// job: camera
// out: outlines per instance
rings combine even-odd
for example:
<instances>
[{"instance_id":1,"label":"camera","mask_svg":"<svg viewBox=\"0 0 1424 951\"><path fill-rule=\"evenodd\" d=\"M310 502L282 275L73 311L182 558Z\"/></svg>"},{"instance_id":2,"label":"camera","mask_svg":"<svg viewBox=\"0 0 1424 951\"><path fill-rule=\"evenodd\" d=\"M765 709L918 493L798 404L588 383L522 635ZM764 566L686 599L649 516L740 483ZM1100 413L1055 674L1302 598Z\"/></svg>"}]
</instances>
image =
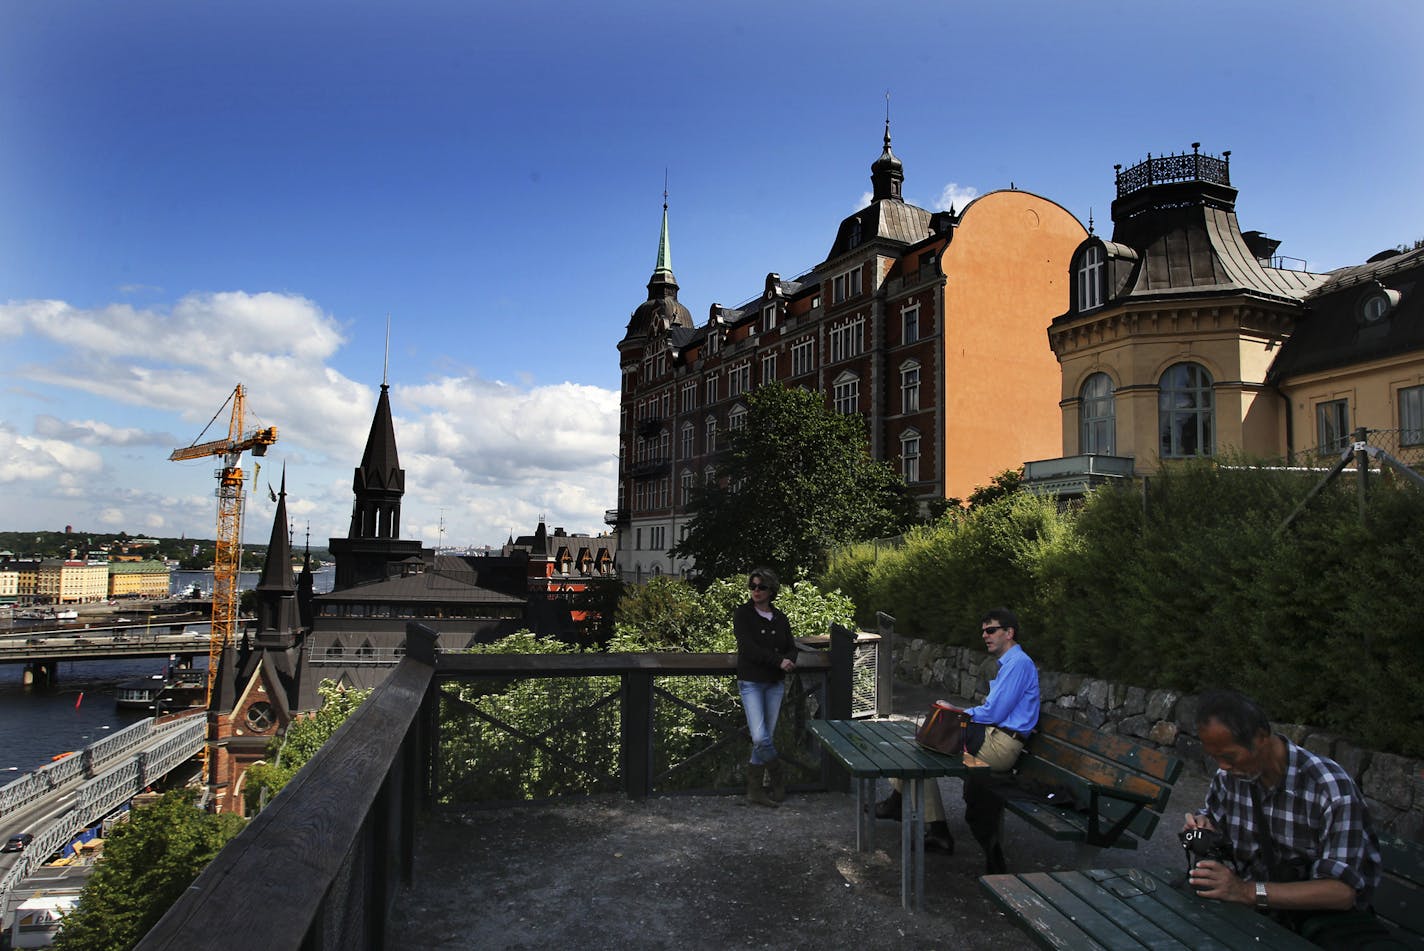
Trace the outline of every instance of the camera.
<instances>
[{"instance_id":1,"label":"camera","mask_svg":"<svg viewBox=\"0 0 1424 951\"><path fill-rule=\"evenodd\" d=\"M1188 872L1195 868L1198 863L1204 860L1215 860L1234 867L1232 848L1225 835L1215 829L1201 828L1194 828L1181 831L1179 837L1185 852Z\"/></svg>"}]
</instances>

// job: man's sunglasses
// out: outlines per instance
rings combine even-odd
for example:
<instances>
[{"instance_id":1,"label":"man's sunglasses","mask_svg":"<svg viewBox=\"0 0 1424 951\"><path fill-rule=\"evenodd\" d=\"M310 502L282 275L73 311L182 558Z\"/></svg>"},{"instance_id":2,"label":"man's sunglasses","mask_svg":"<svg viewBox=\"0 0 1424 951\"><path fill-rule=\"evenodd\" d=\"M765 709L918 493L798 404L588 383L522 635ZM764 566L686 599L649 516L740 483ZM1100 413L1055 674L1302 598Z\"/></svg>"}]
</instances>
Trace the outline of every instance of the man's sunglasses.
<instances>
[{"instance_id":1,"label":"man's sunglasses","mask_svg":"<svg viewBox=\"0 0 1424 951\"><path fill-rule=\"evenodd\" d=\"M770 590L770 585L755 583L749 583L749 590L758 591L766 591Z\"/></svg>"},{"instance_id":2,"label":"man's sunglasses","mask_svg":"<svg viewBox=\"0 0 1424 951\"><path fill-rule=\"evenodd\" d=\"M982 628L981 634L990 634L1006 629L1001 625L995 625Z\"/></svg>"}]
</instances>

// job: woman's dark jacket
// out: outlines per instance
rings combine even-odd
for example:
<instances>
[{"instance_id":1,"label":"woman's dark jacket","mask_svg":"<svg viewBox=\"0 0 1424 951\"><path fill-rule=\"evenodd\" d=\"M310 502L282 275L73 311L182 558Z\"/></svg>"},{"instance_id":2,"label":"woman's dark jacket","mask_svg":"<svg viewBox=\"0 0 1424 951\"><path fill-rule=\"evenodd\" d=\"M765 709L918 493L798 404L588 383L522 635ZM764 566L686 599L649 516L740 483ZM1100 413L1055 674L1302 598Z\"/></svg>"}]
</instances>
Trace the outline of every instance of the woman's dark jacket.
<instances>
[{"instance_id":1,"label":"woman's dark jacket","mask_svg":"<svg viewBox=\"0 0 1424 951\"><path fill-rule=\"evenodd\" d=\"M779 666L783 659L795 661L798 650L792 638L789 622L785 614L771 604L772 618L768 620L760 615L749 599L735 611L734 618L734 631L738 650L736 676L740 680L768 683L775 683L784 679L784 672Z\"/></svg>"}]
</instances>

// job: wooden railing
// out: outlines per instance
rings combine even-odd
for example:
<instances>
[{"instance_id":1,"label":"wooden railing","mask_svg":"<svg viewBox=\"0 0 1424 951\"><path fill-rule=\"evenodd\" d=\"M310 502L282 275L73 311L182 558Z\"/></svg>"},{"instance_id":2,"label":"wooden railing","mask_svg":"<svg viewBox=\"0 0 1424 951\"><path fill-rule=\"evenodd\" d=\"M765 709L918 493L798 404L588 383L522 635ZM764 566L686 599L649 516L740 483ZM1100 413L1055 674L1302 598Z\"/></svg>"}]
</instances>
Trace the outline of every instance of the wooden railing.
<instances>
[{"instance_id":1,"label":"wooden railing","mask_svg":"<svg viewBox=\"0 0 1424 951\"><path fill-rule=\"evenodd\" d=\"M440 742L439 708L442 684L488 677L500 680L604 676L620 677L620 773L625 793L638 798L658 789L652 765L655 678L734 675L735 654L435 655L435 631L415 622L407 624L407 655L390 675L273 800L219 854L137 946L138 951L246 951L250 949L378 949L386 947L386 922L399 890L412 880L416 818L421 807L432 805L437 791ZM824 685L816 715L833 719L851 716L854 637L843 630L832 635L830 652L802 652L799 669Z\"/></svg>"}]
</instances>

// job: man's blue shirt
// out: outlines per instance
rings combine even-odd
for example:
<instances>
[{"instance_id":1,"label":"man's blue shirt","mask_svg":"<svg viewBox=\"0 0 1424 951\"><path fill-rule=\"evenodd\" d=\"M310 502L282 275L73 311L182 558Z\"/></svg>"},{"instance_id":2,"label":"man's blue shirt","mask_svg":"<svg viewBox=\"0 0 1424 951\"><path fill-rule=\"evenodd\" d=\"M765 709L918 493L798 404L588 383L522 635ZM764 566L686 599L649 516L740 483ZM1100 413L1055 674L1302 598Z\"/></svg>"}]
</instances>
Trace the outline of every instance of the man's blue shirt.
<instances>
[{"instance_id":1,"label":"man's blue shirt","mask_svg":"<svg viewBox=\"0 0 1424 951\"><path fill-rule=\"evenodd\" d=\"M991 682L988 695L984 703L966 710L972 721L997 726L1026 734L1032 732L1037 726L1040 710L1040 696L1038 672L1032 661L1019 645L1015 644L999 658L999 672Z\"/></svg>"}]
</instances>

